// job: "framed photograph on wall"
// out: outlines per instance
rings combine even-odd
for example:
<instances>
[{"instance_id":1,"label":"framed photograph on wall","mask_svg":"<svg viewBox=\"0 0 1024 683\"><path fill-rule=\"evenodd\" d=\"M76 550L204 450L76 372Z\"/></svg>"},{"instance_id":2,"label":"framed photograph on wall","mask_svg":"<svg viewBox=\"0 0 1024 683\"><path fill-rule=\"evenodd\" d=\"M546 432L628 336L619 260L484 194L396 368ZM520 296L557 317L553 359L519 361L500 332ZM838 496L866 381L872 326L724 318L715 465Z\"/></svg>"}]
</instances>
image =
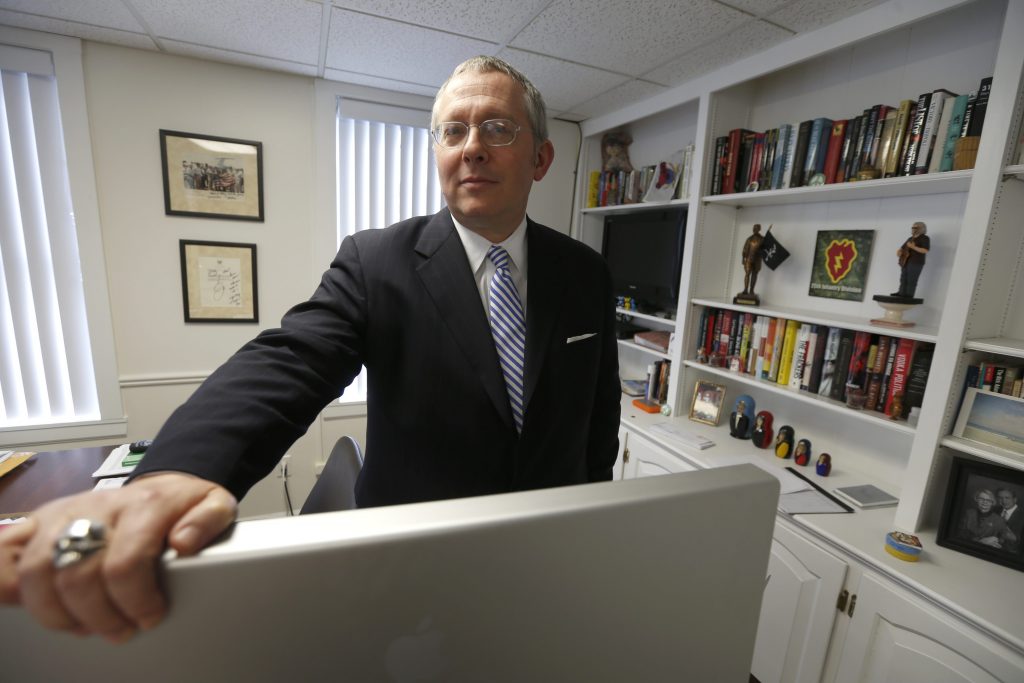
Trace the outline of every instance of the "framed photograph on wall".
<instances>
[{"instance_id":1,"label":"framed photograph on wall","mask_svg":"<svg viewBox=\"0 0 1024 683\"><path fill-rule=\"evenodd\" d=\"M1024 456L1024 399L971 387L966 390L963 401L953 433L954 436L982 443L1009 451Z\"/></svg>"},{"instance_id":2,"label":"framed photograph on wall","mask_svg":"<svg viewBox=\"0 0 1024 683\"><path fill-rule=\"evenodd\" d=\"M719 424L722 406L725 400L726 390L724 386L701 380L698 380L695 385L689 416L691 420L715 426Z\"/></svg>"},{"instance_id":3,"label":"framed photograph on wall","mask_svg":"<svg viewBox=\"0 0 1024 683\"><path fill-rule=\"evenodd\" d=\"M171 215L221 218L239 220L264 221L264 214L262 170L262 142L252 141L165 130L160 130L161 151L165 213Z\"/></svg>"},{"instance_id":4,"label":"framed photograph on wall","mask_svg":"<svg viewBox=\"0 0 1024 683\"><path fill-rule=\"evenodd\" d=\"M180 252L184 316L185 322L258 322L256 244L179 240Z\"/></svg>"},{"instance_id":5,"label":"framed photograph on wall","mask_svg":"<svg viewBox=\"0 0 1024 683\"><path fill-rule=\"evenodd\" d=\"M939 545L1019 570L1024 570L1024 471L960 457L954 457L937 539Z\"/></svg>"}]
</instances>

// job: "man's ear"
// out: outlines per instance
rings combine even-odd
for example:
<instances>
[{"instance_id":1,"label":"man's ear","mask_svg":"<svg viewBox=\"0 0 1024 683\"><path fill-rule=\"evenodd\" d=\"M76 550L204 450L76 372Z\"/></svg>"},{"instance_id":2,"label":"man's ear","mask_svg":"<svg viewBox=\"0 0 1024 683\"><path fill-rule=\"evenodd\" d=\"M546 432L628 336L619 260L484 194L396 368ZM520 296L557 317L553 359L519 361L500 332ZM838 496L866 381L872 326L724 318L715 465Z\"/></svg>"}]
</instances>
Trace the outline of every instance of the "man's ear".
<instances>
[{"instance_id":1,"label":"man's ear","mask_svg":"<svg viewBox=\"0 0 1024 683\"><path fill-rule=\"evenodd\" d=\"M535 162L534 181L540 181L547 173L553 161L554 155L554 147L550 140L545 140L538 148L535 154Z\"/></svg>"}]
</instances>

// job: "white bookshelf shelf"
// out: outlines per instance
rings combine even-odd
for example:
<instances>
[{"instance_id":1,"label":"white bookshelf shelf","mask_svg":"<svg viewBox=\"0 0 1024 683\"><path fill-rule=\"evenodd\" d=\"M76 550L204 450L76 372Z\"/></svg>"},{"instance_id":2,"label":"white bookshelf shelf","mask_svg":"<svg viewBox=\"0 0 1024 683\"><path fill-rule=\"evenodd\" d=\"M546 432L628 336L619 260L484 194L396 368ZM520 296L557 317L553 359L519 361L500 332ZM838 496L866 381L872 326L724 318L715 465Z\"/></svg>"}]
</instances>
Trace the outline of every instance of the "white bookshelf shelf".
<instances>
[{"instance_id":1,"label":"white bookshelf shelf","mask_svg":"<svg viewBox=\"0 0 1024 683\"><path fill-rule=\"evenodd\" d=\"M729 299L701 298L693 298L690 304L751 313L773 317L798 320L806 323L838 327L875 334L898 337L933 343L937 341L937 328L925 326L918 326L899 328L871 324L868 320L862 317L831 314L827 315L798 308L771 305L771 304L754 307L733 304ZM879 308L879 318L883 314ZM912 311L908 317L912 319Z\"/></svg>"},{"instance_id":2,"label":"white bookshelf shelf","mask_svg":"<svg viewBox=\"0 0 1024 683\"><path fill-rule=\"evenodd\" d=\"M968 192L973 174L973 170L946 172L817 186L755 192L703 196L702 201L707 204L716 204L739 207L750 206L764 206L881 198L901 197Z\"/></svg>"},{"instance_id":3,"label":"white bookshelf shelf","mask_svg":"<svg viewBox=\"0 0 1024 683\"><path fill-rule=\"evenodd\" d=\"M963 345L966 350L980 351L1019 358L1024 358L1024 340L1004 337L994 337L973 340L969 340Z\"/></svg>"},{"instance_id":4,"label":"white bookshelf shelf","mask_svg":"<svg viewBox=\"0 0 1024 683\"><path fill-rule=\"evenodd\" d=\"M1024 180L1024 164L1016 164L1014 165L1010 165L1004 168L1004 175L1009 176L1013 176L1020 180Z\"/></svg>"},{"instance_id":5,"label":"white bookshelf shelf","mask_svg":"<svg viewBox=\"0 0 1024 683\"><path fill-rule=\"evenodd\" d=\"M1007 450L954 436L945 436L941 441L942 446L998 464L1020 470L1024 470L1024 455Z\"/></svg>"},{"instance_id":6,"label":"white bookshelf shelf","mask_svg":"<svg viewBox=\"0 0 1024 683\"><path fill-rule=\"evenodd\" d=\"M814 405L833 412L841 413L844 418L862 420L877 428L881 428L904 434L915 434L916 424L909 422L891 420L884 415L872 410L857 410L847 407L845 403L794 389L769 381L688 360L683 365L703 373L707 373L752 386L771 393L784 396L808 404Z\"/></svg>"},{"instance_id":7,"label":"white bookshelf shelf","mask_svg":"<svg viewBox=\"0 0 1024 683\"><path fill-rule=\"evenodd\" d=\"M631 341L622 339L624 340L618 340L618 344L623 347L633 349L661 359L671 360L671 356L662 352L642 346Z\"/></svg>"},{"instance_id":8,"label":"white bookshelf shelf","mask_svg":"<svg viewBox=\"0 0 1024 683\"><path fill-rule=\"evenodd\" d=\"M675 326L676 321L675 319L637 312L632 310L621 308L616 308L616 313L636 319L652 323L673 327Z\"/></svg>"},{"instance_id":9,"label":"white bookshelf shelf","mask_svg":"<svg viewBox=\"0 0 1024 683\"><path fill-rule=\"evenodd\" d=\"M689 202L684 199L678 199L665 202L642 202L610 206L586 208L580 210L582 214L603 215L629 213L654 210L672 207L686 207Z\"/></svg>"}]
</instances>

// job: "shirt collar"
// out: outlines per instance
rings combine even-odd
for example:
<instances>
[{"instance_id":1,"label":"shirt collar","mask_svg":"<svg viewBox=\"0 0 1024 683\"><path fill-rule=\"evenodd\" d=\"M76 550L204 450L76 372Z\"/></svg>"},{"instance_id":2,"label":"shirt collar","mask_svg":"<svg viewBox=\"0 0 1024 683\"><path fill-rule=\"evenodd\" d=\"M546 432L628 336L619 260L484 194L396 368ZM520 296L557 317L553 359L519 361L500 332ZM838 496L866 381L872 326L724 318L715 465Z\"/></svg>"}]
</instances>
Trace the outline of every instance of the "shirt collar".
<instances>
[{"instance_id":1,"label":"shirt collar","mask_svg":"<svg viewBox=\"0 0 1024 683\"><path fill-rule=\"evenodd\" d=\"M488 250L493 245L490 241L461 224L452 216L453 223L465 249L472 272L477 273L487 255ZM512 262L521 274L526 272L526 230L527 220L525 216L509 237L497 245L502 247L507 251Z\"/></svg>"}]
</instances>

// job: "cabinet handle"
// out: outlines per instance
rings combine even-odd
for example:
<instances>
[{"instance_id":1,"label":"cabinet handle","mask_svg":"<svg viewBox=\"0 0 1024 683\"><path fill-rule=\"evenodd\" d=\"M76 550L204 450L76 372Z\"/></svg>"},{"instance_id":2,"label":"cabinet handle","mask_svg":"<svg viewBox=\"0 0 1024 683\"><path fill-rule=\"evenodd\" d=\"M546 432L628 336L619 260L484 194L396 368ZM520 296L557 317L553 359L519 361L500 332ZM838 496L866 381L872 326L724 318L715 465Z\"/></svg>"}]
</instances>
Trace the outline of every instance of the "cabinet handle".
<instances>
[{"instance_id":1,"label":"cabinet handle","mask_svg":"<svg viewBox=\"0 0 1024 683\"><path fill-rule=\"evenodd\" d=\"M845 611L849 597L849 591L844 589L840 593L838 597L836 606L837 610L841 612Z\"/></svg>"},{"instance_id":2,"label":"cabinet handle","mask_svg":"<svg viewBox=\"0 0 1024 683\"><path fill-rule=\"evenodd\" d=\"M848 616L852 617L854 612L857 599L856 593L850 597L850 602L849 607L847 612Z\"/></svg>"},{"instance_id":3,"label":"cabinet handle","mask_svg":"<svg viewBox=\"0 0 1024 683\"><path fill-rule=\"evenodd\" d=\"M630 458L629 449L625 448L623 452L623 461L624 463L628 463Z\"/></svg>"}]
</instances>

